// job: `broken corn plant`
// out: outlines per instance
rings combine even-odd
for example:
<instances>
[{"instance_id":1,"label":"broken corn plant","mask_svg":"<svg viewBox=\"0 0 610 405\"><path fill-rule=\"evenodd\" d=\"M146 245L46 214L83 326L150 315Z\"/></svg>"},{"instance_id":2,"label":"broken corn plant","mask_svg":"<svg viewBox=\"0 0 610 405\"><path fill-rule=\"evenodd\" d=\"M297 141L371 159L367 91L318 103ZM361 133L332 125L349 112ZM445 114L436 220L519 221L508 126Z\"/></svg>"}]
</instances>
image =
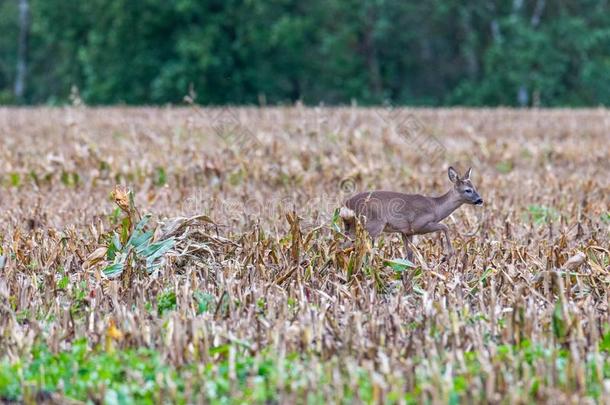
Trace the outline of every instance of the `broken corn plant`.
<instances>
[{"instance_id":1,"label":"broken corn plant","mask_svg":"<svg viewBox=\"0 0 610 405\"><path fill-rule=\"evenodd\" d=\"M106 266L102 271L105 276L109 278L119 277L129 264L134 265L139 261L144 262L146 271L149 275L154 273L160 266L163 262L164 255L170 251L175 245L175 240L173 236L166 239L157 241L153 241L154 230L144 230L150 218L150 214L146 214L139 222L125 244L121 244L120 238L114 232L107 250L107 257L112 263ZM132 258L132 263L128 260Z\"/></svg>"},{"instance_id":2,"label":"broken corn plant","mask_svg":"<svg viewBox=\"0 0 610 405\"><path fill-rule=\"evenodd\" d=\"M149 275L153 274L164 262L164 256L176 245L174 236L154 240L155 231L147 228L151 214L145 214L132 230L132 226L138 213L134 203L133 192L116 187L112 195L117 206L126 214L117 229L106 235L107 245L94 251L88 258L84 266L86 268L101 262L105 256L106 264L102 270L102 274L108 278L118 278L128 267L135 268L140 264L144 264L144 268Z\"/></svg>"}]
</instances>

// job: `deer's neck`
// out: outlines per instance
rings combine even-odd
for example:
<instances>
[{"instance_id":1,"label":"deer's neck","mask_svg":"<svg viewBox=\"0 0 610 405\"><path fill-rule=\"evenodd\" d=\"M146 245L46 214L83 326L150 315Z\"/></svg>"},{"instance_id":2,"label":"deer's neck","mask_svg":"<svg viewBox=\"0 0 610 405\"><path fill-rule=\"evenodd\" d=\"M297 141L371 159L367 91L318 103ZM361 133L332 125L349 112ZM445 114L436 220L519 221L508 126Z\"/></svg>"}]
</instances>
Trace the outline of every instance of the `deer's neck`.
<instances>
[{"instance_id":1,"label":"deer's neck","mask_svg":"<svg viewBox=\"0 0 610 405\"><path fill-rule=\"evenodd\" d=\"M463 203L457 194L451 189L446 193L441 196L432 198L436 202L435 212L438 221L441 221L462 205Z\"/></svg>"}]
</instances>

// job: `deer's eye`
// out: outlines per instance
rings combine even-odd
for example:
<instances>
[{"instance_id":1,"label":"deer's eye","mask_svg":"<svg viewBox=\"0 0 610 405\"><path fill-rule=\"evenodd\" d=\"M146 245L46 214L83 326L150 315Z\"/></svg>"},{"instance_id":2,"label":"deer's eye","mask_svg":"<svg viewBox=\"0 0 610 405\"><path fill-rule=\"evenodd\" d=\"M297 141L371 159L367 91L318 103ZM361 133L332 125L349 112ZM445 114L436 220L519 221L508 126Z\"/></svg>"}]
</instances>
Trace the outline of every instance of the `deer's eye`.
<instances>
[{"instance_id":1,"label":"deer's eye","mask_svg":"<svg viewBox=\"0 0 610 405\"><path fill-rule=\"evenodd\" d=\"M471 189L465 189L465 193L470 194L471 194L473 190Z\"/></svg>"}]
</instances>

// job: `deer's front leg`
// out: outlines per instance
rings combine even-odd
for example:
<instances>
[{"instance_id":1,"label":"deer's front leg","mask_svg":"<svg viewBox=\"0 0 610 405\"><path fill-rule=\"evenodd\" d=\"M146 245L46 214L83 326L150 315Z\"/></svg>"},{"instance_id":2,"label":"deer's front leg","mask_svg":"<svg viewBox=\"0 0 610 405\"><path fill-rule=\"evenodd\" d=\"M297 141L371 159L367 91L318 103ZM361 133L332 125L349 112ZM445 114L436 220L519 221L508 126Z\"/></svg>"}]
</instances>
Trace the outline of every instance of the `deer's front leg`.
<instances>
[{"instance_id":1,"label":"deer's front leg","mask_svg":"<svg viewBox=\"0 0 610 405\"><path fill-rule=\"evenodd\" d=\"M427 233L440 231L444 234L446 241L446 246L448 251L448 255L451 256L455 253L450 240L448 232L448 227L442 223L430 222L422 229L423 233Z\"/></svg>"},{"instance_id":2,"label":"deer's front leg","mask_svg":"<svg viewBox=\"0 0 610 405\"><path fill-rule=\"evenodd\" d=\"M413 250L411 246L413 240L413 236L408 234L402 233L402 237L406 252L407 256L407 259L412 262L413 260Z\"/></svg>"}]
</instances>

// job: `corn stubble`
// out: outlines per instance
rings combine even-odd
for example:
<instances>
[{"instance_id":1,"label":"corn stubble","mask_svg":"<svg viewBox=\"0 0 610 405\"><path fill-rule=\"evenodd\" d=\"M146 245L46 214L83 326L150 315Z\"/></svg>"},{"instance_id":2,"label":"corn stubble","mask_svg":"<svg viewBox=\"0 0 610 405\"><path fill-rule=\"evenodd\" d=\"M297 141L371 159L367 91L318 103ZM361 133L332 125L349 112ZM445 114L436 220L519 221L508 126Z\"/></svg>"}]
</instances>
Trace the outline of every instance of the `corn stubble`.
<instances>
[{"instance_id":1,"label":"corn stubble","mask_svg":"<svg viewBox=\"0 0 610 405\"><path fill-rule=\"evenodd\" d=\"M348 392L356 402L528 402L536 400L569 403L610 397L610 343L608 309L610 207L608 125L610 115L604 110L517 111L513 110L413 110L414 114L445 147L444 156L434 161L380 118L383 109L297 108L237 109L238 124L256 137L255 142L217 136L209 114L193 109L2 109L0 115L4 146L0 152L1 193L0 198L0 353L11 362L28 358L34 344L45 344L54 352L68 349L74 340L85 337L90 348L109 351L143 347L154 348L171 367L199 364L214 368L227 363L230 381L256 376L239 377L235 370L236 358L273 353L279 368L294 354L306 364L297 375L281 375L272 386L276 401L344 401ZM461 209L446 221L458 255L445 262L441 242L433 235L418 239L415 265L402 261L401 240L387 235L373 247L359 223L354 243L348 243L336 211L348 193L338 185L348 177L358 190L389 189L439 194L447 188L446 166L455 163L472 167L485 207ZM117 257L107 255L113 235L126 243L145 214L153 214L145 227L151 244L173 239L157 269L149 271L134 249L126 249L123 271L112 278L103 272ZM211 394L198 387L196 373L187 376L187 402L199 402ZM155 310L161 294L173 293L169 310ZM230 395L239 398L239 384L231 384ZM168 400L177 394L169 388L163 392Z\"/></svg>"}]
</instances>

